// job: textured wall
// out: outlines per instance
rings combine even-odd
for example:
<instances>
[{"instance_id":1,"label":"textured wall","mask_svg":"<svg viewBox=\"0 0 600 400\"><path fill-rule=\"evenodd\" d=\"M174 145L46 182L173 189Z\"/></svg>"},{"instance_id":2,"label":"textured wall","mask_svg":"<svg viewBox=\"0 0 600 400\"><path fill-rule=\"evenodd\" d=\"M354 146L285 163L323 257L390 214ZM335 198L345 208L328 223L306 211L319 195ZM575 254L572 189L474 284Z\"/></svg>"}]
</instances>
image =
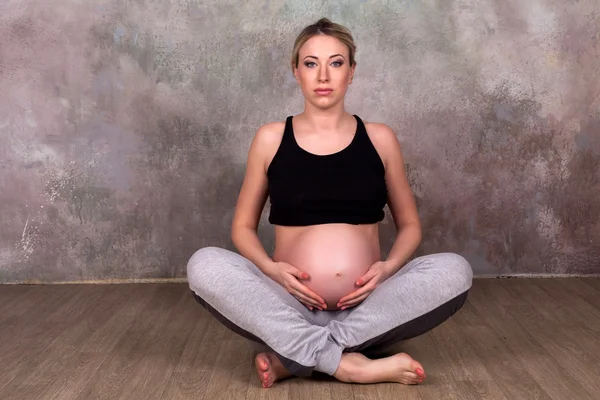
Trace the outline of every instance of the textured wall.
<instances>
[{"instance_id":1,"label":"textured wall","mask_svg":"<svg viewBox=\"0 0 600 400\"><path fill-rule=\"evenodd\" d=\"M99 0L84 2L72 0L12 0L0 2L0 282L185 277L185 263L194 250L205 245L231 246L228 232L250 142L259 125L302 111L302 97L287 65L292 42L301 27L324 15L351 28L358 43L358 70L347 100L348 110L368 120L385 122L394 128L402 142L426 235L419 253L449 250L461 253L473 263L476 274L599 273L600 267L600 4L595 0L519 0L291 1ZM392 245L393 231L389 214L381 228L384 254ZM274 238L266 221L266 209L259 233L270 250Z\"/></svg>"}]
</instances>

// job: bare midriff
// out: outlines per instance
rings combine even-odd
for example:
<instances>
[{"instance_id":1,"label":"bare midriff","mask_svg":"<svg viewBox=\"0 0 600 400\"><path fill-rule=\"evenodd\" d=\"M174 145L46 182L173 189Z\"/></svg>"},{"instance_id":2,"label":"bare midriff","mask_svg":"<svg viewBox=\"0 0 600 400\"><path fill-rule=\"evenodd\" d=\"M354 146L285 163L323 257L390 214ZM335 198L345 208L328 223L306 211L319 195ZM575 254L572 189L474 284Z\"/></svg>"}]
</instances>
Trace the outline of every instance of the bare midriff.
<instances>
[{"instance_id":1,"label":"bare midriff","mask_svg":"<svg viewBox=\"0 0 600 400\"><path fill-rule=\"evenodd\" d=\"M285 262L309 274L311 279L300 281L305 285L322 297L327 304L327 310L338 310L337 303L343 297L357 289L356 283L357 279L364 275L370 266L380 259L379 237L377 224L361 225L337 224L324 224L302 227L275 226L275 249L272 260L279 262Z\"/></svg>"}]
</instances>

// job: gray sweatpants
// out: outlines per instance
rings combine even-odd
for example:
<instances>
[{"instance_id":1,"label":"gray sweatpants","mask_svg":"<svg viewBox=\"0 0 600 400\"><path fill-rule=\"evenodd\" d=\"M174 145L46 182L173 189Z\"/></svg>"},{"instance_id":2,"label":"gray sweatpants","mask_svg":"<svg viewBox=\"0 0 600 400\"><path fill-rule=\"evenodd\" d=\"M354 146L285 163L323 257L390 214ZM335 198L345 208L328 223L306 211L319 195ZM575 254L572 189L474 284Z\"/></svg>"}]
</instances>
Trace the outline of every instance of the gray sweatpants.
<instances>
[{"instance_id":1,"label":"gray sweatpants","mask_svg":"<svg viewBox=\"0 0 600 400\"><path fill-rule=\"evenodd\" d=\"M462 307L472 283L472 271L468 262L462 257L453 253L441 253L416 258L410 261L394 275L385 281L358 306L342 311L310 311L282 287L262 273L252 262L235 252L216 247L206 247L195 252L188 262L187 273L190 288L195 298L221 322L235 332L255 342L266 346L275 353L290 372L298 376L310 376L314 370L331 375L337 370L343 352L357 351L367 353L422 334L438 326Z\"/></svg>"}]
</instances>

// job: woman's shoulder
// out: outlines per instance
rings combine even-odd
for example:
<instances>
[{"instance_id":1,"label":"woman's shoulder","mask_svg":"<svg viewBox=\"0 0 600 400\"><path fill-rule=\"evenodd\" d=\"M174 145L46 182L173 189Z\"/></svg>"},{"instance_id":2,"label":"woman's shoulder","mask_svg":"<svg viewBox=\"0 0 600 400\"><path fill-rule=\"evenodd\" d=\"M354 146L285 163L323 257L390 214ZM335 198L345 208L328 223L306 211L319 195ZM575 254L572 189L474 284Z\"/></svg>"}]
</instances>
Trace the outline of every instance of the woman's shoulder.
<instances>
[{"instance_id":1,"label":"woman's shoulder","mask_svg":"<svg viewBox=\"0 0 600 400\"><path fill-rule=\"evenodd\" d=\"M249 150L249 154L264 160L267 166L273 158L282 141L283 135L285 128L285 121L276 121L274 122L270 122L260 126L255 133Z\"/></svg>"},{"instance_id":2,"label":"woman's shoulder","mask_svg":"<svg viewBox=\"0 0 600 400\"><path fill-rule=\"evenodd\" d=\"M275 121L273 122L269 122L262 125L258 128L255 134L255 140L258 145L270 147L274 145L279 145L282 139L285 128L285 121Z\"/></svg>"},{"instance_id":3,"label":"woman's shoulder","mask_svg":"<svg viewBox=\"0 0 600 400\"><path fill-rule=\"evenodd\" d=\"M278 121L268 122L264 124L259 127L256 133L258 135L278 135L276 134L282 135L285 128L286 121L284 120Z\"/></svg>"},{"instance_id":4,"label":"woman's shoulder","mask_svg":"<svg viewBox=\"0 0 600 400\"><path fill-rule=\"evenodd\" d=\"M385 147L390 145L394 145L398 143L398 139L393 129L388 125L384 123L380 122L363 121L366 130L369 137L373 142L376 147Z\"/></svg>"},{"instance_id":5,"label":"woman's shoulder","mask_svg":"<svg viewBox=\"0 0 600 400\"><path fill-rule=\"evenodd\" d=\"M364 122L365 128L371 142L380 156L386 168L390 163L402 158L402 148L397 136L393 129L385 123L375 122Z\"/></svg>"}]
</instances>

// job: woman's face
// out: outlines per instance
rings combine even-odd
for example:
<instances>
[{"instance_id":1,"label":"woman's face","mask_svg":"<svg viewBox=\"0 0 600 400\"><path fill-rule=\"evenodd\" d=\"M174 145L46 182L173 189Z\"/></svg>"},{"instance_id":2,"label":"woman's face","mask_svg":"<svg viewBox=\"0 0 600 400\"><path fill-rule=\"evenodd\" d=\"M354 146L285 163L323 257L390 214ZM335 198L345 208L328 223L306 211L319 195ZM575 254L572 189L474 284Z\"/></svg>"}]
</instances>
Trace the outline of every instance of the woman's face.
<instances>
[{"instance_id":1,"label":"woman's face","mask_svg":"<svg viewBox=\"0 0 600 400\"><path fill-rule=\"evenodd\" d=\"M307 101L319 108L328 108L336 104L343 99L354 73L355 65L350 67L348 47L334 37L325 35L315 35L300 48L298 62L298 67L294 69L295 76Z\"/></svg>"}]
</instances>

